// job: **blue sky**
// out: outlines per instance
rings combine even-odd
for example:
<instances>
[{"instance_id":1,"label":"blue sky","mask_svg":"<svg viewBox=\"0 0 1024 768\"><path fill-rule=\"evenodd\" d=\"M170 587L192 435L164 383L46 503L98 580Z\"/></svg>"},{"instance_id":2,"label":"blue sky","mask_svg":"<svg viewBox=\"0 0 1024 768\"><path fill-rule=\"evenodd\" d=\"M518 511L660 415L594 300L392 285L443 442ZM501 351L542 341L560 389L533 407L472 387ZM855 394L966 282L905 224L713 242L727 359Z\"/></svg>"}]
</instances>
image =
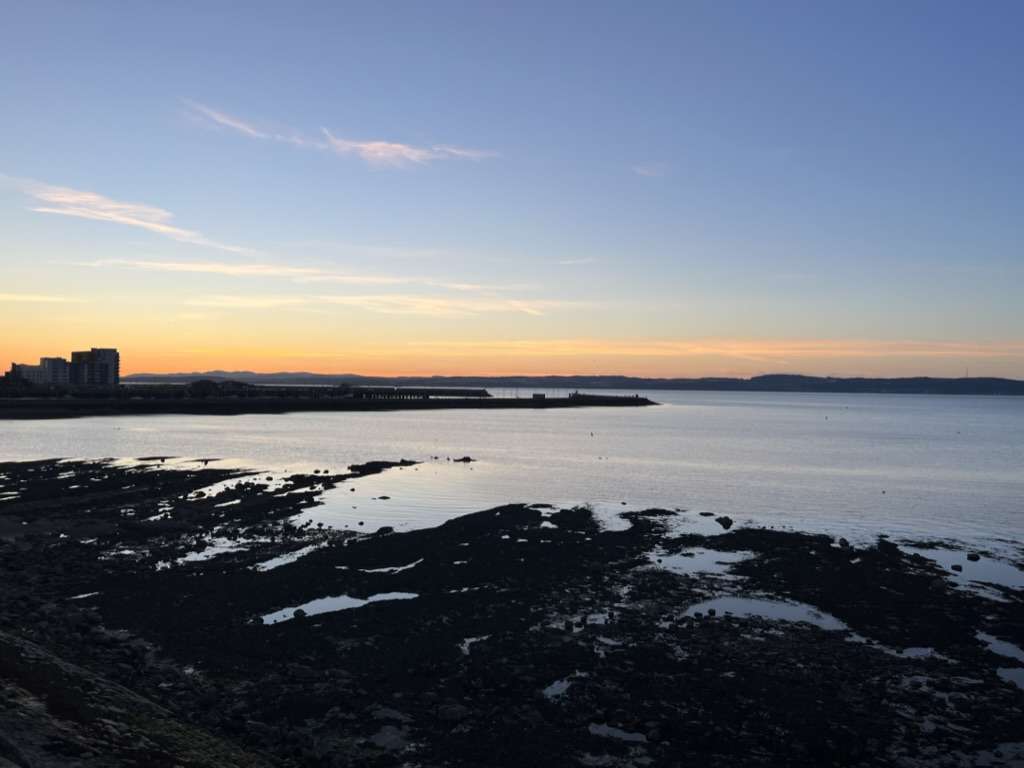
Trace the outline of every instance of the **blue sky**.
<instances>
[{"instance_id":1,"label":"blue sky","mask_svg":"<svg viewBox=\"0 0 1024 768\"><path fill-rule=\"evenodd\" d=\"M595 371L684 375L800 370L817 373L1024 374L1020 179L1024 178L1023 7L1017 3L317 3L32 3L9 6L0 38L0 323L0 357L32 357L84 343L120 345L130 370L229 367L416 372Z\"/></svg>"}]
</instances>

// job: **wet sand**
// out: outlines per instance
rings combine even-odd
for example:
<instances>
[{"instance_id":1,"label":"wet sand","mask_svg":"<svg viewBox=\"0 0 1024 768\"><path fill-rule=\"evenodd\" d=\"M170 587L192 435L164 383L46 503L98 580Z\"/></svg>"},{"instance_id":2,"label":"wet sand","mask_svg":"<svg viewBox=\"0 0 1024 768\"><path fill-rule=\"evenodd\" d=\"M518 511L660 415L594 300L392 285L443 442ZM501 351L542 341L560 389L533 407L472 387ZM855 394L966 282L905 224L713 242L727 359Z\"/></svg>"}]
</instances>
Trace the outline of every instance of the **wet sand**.
<instances>
[{"instance_id":1,"label":"wet sand","mask_svg":"<svg viewBox=\"0 0 1024 768\"><path fill-rule=\"evenodd\" d=\"M412 462L382 462L284 478L196 464L169 469L153 458L140 465L49 461L0 464L0 756L18 766L285 766L1004 765L1024 765L1024 692L1015 681L1024 667L1024 591L989 583L984 594L959 587L934 561L884 540L863 549L826 536L734 527L727 517L716 522L717 536L685 532L689 511L625 512L622 530L604 529L589 510L513 505L456 518L438 527L406 532L324 529L289 522L330 490L377 471L401 471Z\"/></svg>"}]
</instances>

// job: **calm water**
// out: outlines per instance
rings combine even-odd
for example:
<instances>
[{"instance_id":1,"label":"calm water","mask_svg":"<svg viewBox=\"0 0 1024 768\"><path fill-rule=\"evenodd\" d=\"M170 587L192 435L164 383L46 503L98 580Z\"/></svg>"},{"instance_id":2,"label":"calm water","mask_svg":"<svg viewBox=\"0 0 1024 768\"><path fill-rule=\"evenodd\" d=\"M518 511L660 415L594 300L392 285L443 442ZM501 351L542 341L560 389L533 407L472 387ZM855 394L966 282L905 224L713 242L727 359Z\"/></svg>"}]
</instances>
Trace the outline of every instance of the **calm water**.
<instances>
[{"instance_id":1,"label":"calm water","mask_svg":"<svg viewBox=\"0 0 1024 768\"><path fill-rule=\"evenodd\" d=\"M0 423L0 459L134 457L153 455L225 458L234 464L275 471L326 468L336 471L353 462L405 458L428 460L425 465L366 479L328 494L324 505L311 515L336 525L416 527L506 502L590 503L603 512L661 505L730 515L737 520L842 534L863 540L880 532L906 536L931 536L985 544L1018 542L1024 535L1024 399L971 397L657 392L651 396L664 404L655 408L524 411L464 411L214 416L159 416ZM444 461L465 454L479 460L469 465ZM694 514L694 527L715 525Z\"/></svg>"}]
</instances>

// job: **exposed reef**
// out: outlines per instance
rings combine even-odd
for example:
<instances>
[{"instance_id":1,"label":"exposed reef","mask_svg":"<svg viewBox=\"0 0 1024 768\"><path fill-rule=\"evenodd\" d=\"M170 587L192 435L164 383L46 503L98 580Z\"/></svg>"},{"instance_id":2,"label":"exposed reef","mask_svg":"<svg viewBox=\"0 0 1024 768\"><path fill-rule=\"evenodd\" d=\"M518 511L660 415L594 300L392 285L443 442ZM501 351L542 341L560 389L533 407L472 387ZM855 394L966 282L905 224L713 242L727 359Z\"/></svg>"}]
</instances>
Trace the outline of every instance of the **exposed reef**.
<instances>
[{"instance_id":1,"label":"exposed reef","mask_svg":"<svg viewBox=\"0 0 1024 768\"><path fill-rule=\"evenodd\" d=\"M1024 765L1024 652L1024 592L990 583L985 594L959 587L948 570L883 538L869 548L825 536L745 528L718 520L718 535L685 534L687 511L622 512L626 525L607 530L589 509L514 504L452 519L439 527L396 533L387 528L357 532L294 524L296 516L357 477L410 466L411 461L383 462L285 477L218 468L214 462L169 468L156 457L140 463L45 461L0 465L0 766L271 766Z\"/></svg>"}]
</instances>

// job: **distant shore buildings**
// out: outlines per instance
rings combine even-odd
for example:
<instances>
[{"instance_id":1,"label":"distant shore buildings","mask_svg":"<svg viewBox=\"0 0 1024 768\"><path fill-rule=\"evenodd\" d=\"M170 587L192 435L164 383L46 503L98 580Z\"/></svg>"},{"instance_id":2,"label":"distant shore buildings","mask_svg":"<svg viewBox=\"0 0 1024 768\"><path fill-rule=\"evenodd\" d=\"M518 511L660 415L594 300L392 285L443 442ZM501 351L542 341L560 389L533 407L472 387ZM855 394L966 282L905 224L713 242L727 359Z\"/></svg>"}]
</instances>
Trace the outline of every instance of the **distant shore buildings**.
<instances>
[{"instance_id":1,"label":"distant shore buildings","mask_svg":"<svg viewBox=\"0 0 1024 768\"><path fill-rule=\"evenodd\" d=\"M70 361L61 357L41 357L38 365L13 363L8 376L39 386L70 387L117 387L120 382L120 356L118 350L113 348L92 348L88 351L72 351Z\"/></svg>"}]
</instances>

